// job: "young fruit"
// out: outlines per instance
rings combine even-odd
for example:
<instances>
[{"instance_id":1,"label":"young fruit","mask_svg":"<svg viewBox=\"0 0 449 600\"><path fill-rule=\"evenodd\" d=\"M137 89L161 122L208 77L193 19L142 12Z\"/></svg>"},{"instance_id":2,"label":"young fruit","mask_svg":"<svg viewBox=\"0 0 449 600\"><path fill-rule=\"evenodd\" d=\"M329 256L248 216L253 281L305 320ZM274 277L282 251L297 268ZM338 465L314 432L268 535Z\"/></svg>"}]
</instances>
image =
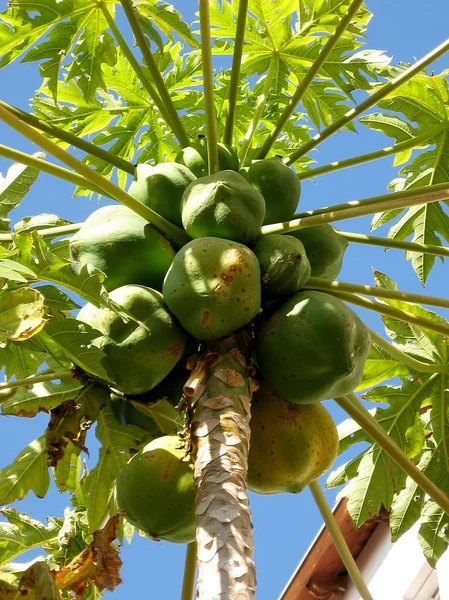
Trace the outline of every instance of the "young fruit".
<instances>
[{"instance_id":1,"label":"young fruit","mask_svg":"<svg viewBox=\"0 0 449 600\"><path fill-rule=\"evenodd\" d=\"M184 192L188 185L196 179L195 175L184 165L173 162L168 162L155 165L145 164L139 164L136 166L134 179L129 188L128 193L141 202L175 225L182 227L181 210L181 199Z\"/></svg>"},{"instance_id":2,"label":"young fruit","mask_svg":"<svg viewBox=\"0 0 449 600\"><path fill-rule=\"evenodd\" d=\"M152 389L168 375L182 356L186 341L186 334L178 324L168 310L161 294L154 290L142 286L128 285L117 289L110 293L110 299L122 306L136 320L123 321L119 314L108 308L98 308L90 304L85 305L79 313L77 318L103 334L94 343L103 350L106 356L105 368L114 387L125 394L142 394Z\"/></svg>"},{"instance_id":3,"label":"young fruit","mask_svg":"<svg viewBox=\"0 0 449 600\"><path fill-rule=\"evenodd\" d=\"M228 239L247 244L255 240L259 236L265 213L265 203L262 195L249 184L240 174L233 171L227 170L197 180L190 184L184 193L182 200L182 221L185 229L192 238L197 238L209 236Z\"/></svg>"},{"instance_id":4,"label":"young fruit","mask_svg":"<svg viewBox=\"0 0 449 600\"><path fill-rule=\"evenodd\" d=\"M251 321L259 311L261 299L260 272L257 259L250 249L238 243L218 238L205 237L193 240L186 245L177 253L164 281L163 290L164 299L169 308L188 332L196 338L202 340L213 340L218 339L242 327Z\"/></svg>"},{"instance_id":5,"label":"young fruit","mask_svg":"<svg viewBox=\"0 0 449 600\"><path fill-rule=\"evenodd\" d=\"M254 394L251 405L251 438L248 462L248 488L262 494L273 494L285 492L298 493L328 470L332 465L337 455L339 444L337 429L331 416L324 406L320 403L301 405L288 402L276 394L265 382L261 382L259 390Z\"/></svg>"},{"instance_id":6,"label":"young fruit","mask_svg":"<svg viewBox=\"0 0 449 600\"><path fill-rule=\"evenodd\" d=\"M305 404L338 397L352 392L361 381L365 362L370 348L370 336L367 328L354 312L340 300L332 295L321 292L307 290L299 292L290 298L269 316L259 322L255 332L255 344L258 363L263 376L276 393L289 401Z\"/></svg>"},{"instance_id":7,"label":"young fruit","mask_svg":"<svg viewBox=\"0 0 449 600\"><path fill-rule=\"evenodd\" d=\"M199 178L204 177L208 175L208 159L206 137L200 136L192 147L183 148L177 156L175 161L184 165ZM230 170L239 171L239 162L237 154L233 147L223 143L217 143L219 170Z\"/></svg>"},{"instance_id":8,"label":"young fruit","mask_svg":"<svg viewBox=\"0 0 449 600\"><path fill-rule=\"evenodd\" d=\"M128 521L153 538L179 543L191 543L195 538L195 496L193 472L193 463L186 455L178 436L164 436L149 442L122 470L117 479L117 502L120 509L124 510Z\"/></svg>"},{"instance_id":9,"label":"young fruit","mask_svg":"<svg viewBox=\"0 0 449 600\"><path fill-rule=\"evenodd\" d=\"M274 298L292 294L296 292L306 283L310 276L311 268L304 247L301 242L292 236L286 235L273 234L259 238L253 248L254 253L258 259L261 271L262 291L265 298Z\"/></svg>"},{"instance_id":10,"label":"young fruit","mask_svg":"<svg viewBox=\"0 0 449 600\"><path fill-rule=\"evenodd\" d=\"M337 232L333 227L328 224L325 224L303 229L289 233L302 242L305 248L307 256L310 262L312 276L332 281L336 279L341 270L344 254L348 245L348 241Z\"/></svg>"},{"instance_id":11,"label":"young fruit","mask_svg":"<svg viewBox=\"0 0 449 600\"><path fill-rule=\"evenodd\" d=\"M300 181L294 172L281 161L277 156L269 159L256 161L248 168L242 169L241 173L253 187L259 191L265 199L266 207L266 212L263 224L272 224L291 220L295 212L300 199L301 189Z\"/></svg>"},{"instance_id":12,"label":"young fruit","mask_svg":"<svg viewBox=\"0 0 449 600\"><path fill-rule=\"evenodd\" d=\"M144 219L123 205L111 205L100 208L90 215L70 241L70 250L72 259L81 265L90 264L104 272L107 278L104 283L105 288L110 291L127 284L140 284L160 290L165 275L175 255L175 251L166 238Z\"/></svg>"}]
</instances>

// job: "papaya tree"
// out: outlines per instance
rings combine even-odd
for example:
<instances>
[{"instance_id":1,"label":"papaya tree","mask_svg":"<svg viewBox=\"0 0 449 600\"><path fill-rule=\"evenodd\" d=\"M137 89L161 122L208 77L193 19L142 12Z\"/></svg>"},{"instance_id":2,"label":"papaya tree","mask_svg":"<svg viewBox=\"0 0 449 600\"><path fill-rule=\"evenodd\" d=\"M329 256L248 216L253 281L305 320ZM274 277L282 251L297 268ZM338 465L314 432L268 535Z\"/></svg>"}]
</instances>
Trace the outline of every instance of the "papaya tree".
<instances>
[{"instance_id":1,"label":"papaya tree","mask_svg":"<svg viewBox=\"0 0 449 600\"><path fill-rule=\"evenodd\" d=\"M255 598L256 576L248 490L263 494L298 493L309 486L362 598L372 598L334 525L317 479L331 468L337 455L364 441L367 448L330 474L328 487L345 485L349 511L357 527L384 508L389 512L393 540L421 520L419 538L428 561L433 566L448 546L449 506L447 379L449 322L428 307L449 308L448 298L399 290L391 277L375 270L374 285L339 280L348 246L365 245L406 252L407 265L425 285L437 258L449 257L447 142L449 93L446 74L427 69L449 50L448 40L409 66L363 45L371 15L363 0L198 0L197 19L191 26L175 7L157 0L12 0L0 17L0 67L16 62L39 63L41 83L27 112L0 99L0 120L41 150L33 155L0 144L0 156L15 163L0 184L0 355L4 378L0 386L2 415L28 418L48 413L47 429L0 472L0 504L9 505L31 493L45 498L52 477L58 489L67 493L71 507L45 525L9 507L2 509L0 552L0 598L98 598L121 583L118 542L137 533L151 539L187 544L183 600L192 598L198 564L197 596L202 599ZM398 171L385 194L359 199L303 211L306 181L385 157L393 155ZM42 171L71 184L75 198L96 196L103 204L80 223L67 220L61 198L59 215L38 212L11 224L10 211L27 202L27 191ZM337 132L357 132L356 124L395 140L382 149L315 166L316 148ZM371 229L390 226L384 237L338 230L339 221L362 222L360 217L372 218ZM98 463L85 467L84 460L93 426L100 445ZM350 417L338 428L322 401L334 401ZM25 565L13 562L18 555L40 546L47 554ZM367 326L369 311L382 317L385 336ZM370 412L362 400L386 406Z\"/></svg>"}]
</instances>

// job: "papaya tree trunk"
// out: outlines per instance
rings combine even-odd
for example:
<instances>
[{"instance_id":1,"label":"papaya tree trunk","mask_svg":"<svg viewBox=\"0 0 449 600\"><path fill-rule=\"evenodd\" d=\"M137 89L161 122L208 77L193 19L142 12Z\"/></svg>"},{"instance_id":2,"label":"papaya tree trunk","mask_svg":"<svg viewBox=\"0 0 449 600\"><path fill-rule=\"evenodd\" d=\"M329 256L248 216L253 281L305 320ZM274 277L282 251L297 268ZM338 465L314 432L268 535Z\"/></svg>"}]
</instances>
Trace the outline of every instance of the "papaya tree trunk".
<instances>
[{"instance_id":1,"label":"papaya tree trunk","mask_svg":"<svg viewBox=\"0 0 449 600\"><path fill-rule=\"evenodd\" d=\"M193 407L191 431L195 461L196 511L199 577L197 594L200 599L215 600L247 600L255 597L255 568L253 560L253 548L252 527L247 490L247 461L250 437L250 403L255 384L251 376L251 364L249 360L249 335L233 335L208 345L204 354L199 358L185 389Z\"/></svg>"}]
</instances>

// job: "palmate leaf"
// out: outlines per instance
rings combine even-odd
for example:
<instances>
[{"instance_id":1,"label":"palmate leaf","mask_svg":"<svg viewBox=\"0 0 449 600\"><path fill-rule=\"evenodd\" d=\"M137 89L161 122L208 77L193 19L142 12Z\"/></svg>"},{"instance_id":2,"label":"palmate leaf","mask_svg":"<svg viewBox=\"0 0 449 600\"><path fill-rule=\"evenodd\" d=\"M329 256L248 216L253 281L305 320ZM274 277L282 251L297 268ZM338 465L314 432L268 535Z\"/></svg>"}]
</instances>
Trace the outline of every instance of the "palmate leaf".
<instances>
[{"instance_id":1,"label":"palmate leaf","mask_svg":"<svg viewBox=\"0 0 449 600\"><path fill-rule=\"evenodd\" d=\"M39 369L49 358L45 351L45 348L40 345L37 340L37 336L28 340L16 343L9 341L0 346L0 367L5 369L5 380L9 380L14 376L18 379L23 379L36 373Z\"/></svg>"},{"instance_id":2,"label":"palmate leaf","mask_svg":"<svg viewBox=\"0 0 449 600\"><path fill-rule=\"evenodd\" d=\"M447 80L444 74L430 76L423 73L395 90L379 103L380 108L400 114L376 113L359 119L363 124L394 138L398 142L410 140L425 133L432 134L426 143L417 144L418 153L411 149L396 156L395 165L405 164L399 172L400 178L390 185L396 188L399 184L402 189L411 188L440 183L449 182L449 112L448 106L449 92ZM442 240L449 244L449 218L441 203L432 203L427 205L413 207L405 211L389 211L376 215L371 228L375 228L394 219L400 214L401 218L391 227L387 237L400 240L410 238L414 241L425 244L442 245ZM435 262L435 256L413 252L407 252L406 257L411 263L420 280L424 285ZM417 126L410 125L415 122Z\"/></svg>"},{"instance_id":3,"label":"palmate leaf","mask_svg":"<svg viewBox=\"0 0 449 600\"><path fill-rule=\"evenodd\" d=\"M22 201L29 190L30 186L35 182L39 174L37 169L16 163L9 168L5 178L0 173L0 218L3 219L8 215L10 211L17 207ZM36 152L32 156L43 159L45 155L41 152Z\"/></svg>"},{"instance_id":4,"label":"palmate leaf","mask_svg":"<svg viewBox=\"0 0 449 600\"><path fill-rule=\"evenodd\" d=\"M20 513L16 510L12 508L3 508L1 511L2 516L6 518L8 522L0 522L0 567L8 563L27 551L50 544L57 542L60 529L60 524L56 519L49 518L47 526L25 514Z\"/></svg>"},{"instance_id":5,"label":"palmate leaf","mask_svg":"<svg viewBox=\"0 0 449 600\"><path fill-rule=\"evenodd\" d=\"M13 415L23 417L33 417L40 412L47 412L70 399L76 398L79 393L84 387L80 381L74 380L70 380L57 383L48 382L35 384L29 388L19 388L13 397L3 403L1 408L3 415Z\"/></svg>"},{"instance_id":6,"label":"palmate leaf","mask_svg":"<svg viewBox=\"0 0 449 600\"><path fill-rule=\"evenodd\" d=\"M422 361L447 366L447 372L430 374L411 371L407 374L385 362L384 352L377 349L372 350L365 381L377 383L397 375L403 382L398 386L379 386L368 391L363 397L371 402L389 404L388 408L378 408L375 412L375 418L428 477L448 494L449 490L449 455L447 450L449 442L448 400L449 370L447 340L440 335L393 318L384 316L386 331L402 351ZM448 523L447 515L431 500L426 501L424 493L412 480L399 471L388 457L375 444L332 474L328 482L331 487L349 482L341 494L349 497L348 507L355 522L360 524L383 505L390 513L390 524L393 540L397 539L420 519L421 523L419 538L429 563L434 565L446 548L448 540L446 530ZM350 420L341 426L341 452L360 441L371 442L365 433ZM436 322L445 323L443 318L417 305L389 300L389 304ZM396 284L384 274L375 271L375 285L396 290Z\"/></svg>"},{"instance_id":7,"label":"palmate leaf","mask_svg":"<svg viewBox=\"0 0 449 600\"><path fill-rule=\"evenodd\" d=\"M111 494L116 477L128 460L130 449L136 449L145 437L145 431L136 426L130 425L121 425L109 403L99 414L97 424L96 435L101 444L98 462L87 478L85 485L87 504L87 513L90 532L96 530L107 514Z\"/></svg>"},{"instance_id":8,"label":"palmate leaf","mask_svg":"<svg viewBox=\"0 0 449 600\"><path fill-rule=\"evenodd\" d=\"M32 490L38 498L43 498L46 494L49 488L50 480L48 469L45 436L41 436L32 442L17 456L12 464L0 470L0 505L9 504L17 500L21 500Z\"/></svg>"},{"instance_id":9,"label":"palmate leaf","mask_svg":"<svg viewBox=\"0 0 449 600\"><path fill-rule=\"evenodd\" d=\"M133 4L141 16L146 28L146 34L162 48L163 43L162 39L156 27L166 36L172 41L174 41L174 35L178 36L194 48L199 48L199 41L192 33L189 25L182 20L181 16L172 5L158 0L134 0Z\"/></svg>"}]
</instances>

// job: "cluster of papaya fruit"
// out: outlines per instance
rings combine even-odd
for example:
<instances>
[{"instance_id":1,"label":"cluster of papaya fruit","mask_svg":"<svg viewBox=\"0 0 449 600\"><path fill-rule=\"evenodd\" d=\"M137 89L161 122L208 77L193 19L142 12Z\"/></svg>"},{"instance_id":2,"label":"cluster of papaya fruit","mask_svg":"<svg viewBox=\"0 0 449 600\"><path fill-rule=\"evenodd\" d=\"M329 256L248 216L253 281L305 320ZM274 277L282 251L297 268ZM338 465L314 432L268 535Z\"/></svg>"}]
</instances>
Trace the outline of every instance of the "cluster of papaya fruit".
<instances>
[{"instance_id":1,"label":"cluster of papaya fruit","mask_svg":"<svg viewBox=\"0 0 449 600\"><path fill-rule=\"evenodd\" d=\"M121 305L133 319L125 322L116 311L87 304L77 317L101 333L96 342L105 353L109 385L120 394L115 398L124 422L142 425L142 415L133 414L133 406L119 398L132 396L145 403L164 397L177 404L187 375L181 364L189 339L213 342L253 322L255 361L259 371L260 387L253 397L248 488L261 493L298 492L330 467L337 453L338 435L331 417L320 401L347 394L359 384L370 345L369 332L354 312L333 295L303 288L311 275L333 281L340 271L347 241L327 224L283 234L261 235L261 226L292 220L302 191L296 174L277 157L256 161L241 170L234 148L219 143L219 172L209 176L206 140L201 137L194 146L183 149L174 163L139 164L128 193L172 223L183 228L193 239L178 250L154 227L125 206L106 206L93 213L70 242L73 261L96 266L106 274L105 285L113 301ZM131 522L151 536L178 542L190 542L195 534L193 466L190 459L185 457L177 436L163 436L152 441L133 457L117 478L117 498Z\"/></svg>"}]
</instances>

